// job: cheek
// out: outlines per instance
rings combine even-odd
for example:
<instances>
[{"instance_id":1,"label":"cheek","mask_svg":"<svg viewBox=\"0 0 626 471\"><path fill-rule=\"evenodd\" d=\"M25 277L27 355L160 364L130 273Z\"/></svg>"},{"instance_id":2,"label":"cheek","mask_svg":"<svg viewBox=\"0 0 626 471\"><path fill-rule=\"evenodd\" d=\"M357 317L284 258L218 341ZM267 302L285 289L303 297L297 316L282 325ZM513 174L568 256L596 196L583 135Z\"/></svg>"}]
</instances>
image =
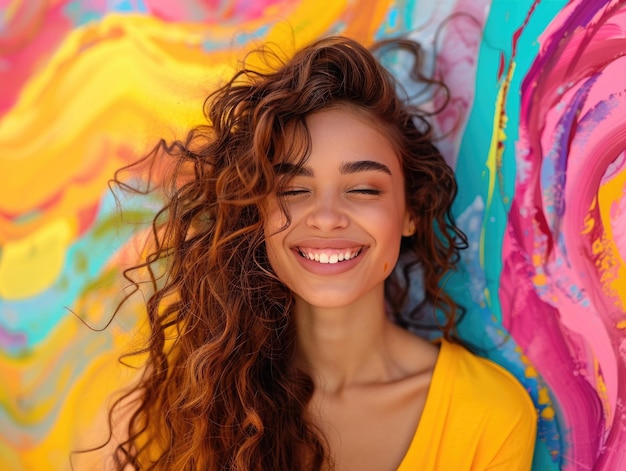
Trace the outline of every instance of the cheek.
<instances>
[{"instance_id":1,"label":"cheek","mask_svg":"<svg viewBox=\"0 0 626 471\"><path fill-rule=\"evenodd\" d=\"M373 224L380 229L378 232L378 241L383 247L384 258L381 261L380 268L385 275L389 275L395 267L398 259L405 225L403 206L401 203L396 206L388 206L384 214L379 214Z\"/></svg>"},{"instance_id":2,"label":"cheek","mask_svg":"<svg viewBox=\"0 0 626 471\"><path fill-rule=\"evenodd\" d=\"M286 223L286 218L277 202L275 200L271 200L267 203L264 220L264 232L266 240L267 240L275 236Z\"/></svg>"}]
</instances>

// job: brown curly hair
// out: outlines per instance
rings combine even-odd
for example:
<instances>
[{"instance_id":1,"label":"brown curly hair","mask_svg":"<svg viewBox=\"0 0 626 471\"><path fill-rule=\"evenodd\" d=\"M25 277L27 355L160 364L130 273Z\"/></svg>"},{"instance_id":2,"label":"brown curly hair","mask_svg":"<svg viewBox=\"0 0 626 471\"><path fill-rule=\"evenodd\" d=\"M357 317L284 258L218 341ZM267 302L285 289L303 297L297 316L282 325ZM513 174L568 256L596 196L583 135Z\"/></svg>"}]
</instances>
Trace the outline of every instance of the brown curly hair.
<instances>
[{"instance_id":1,"label":"brown curly hair","mask_svg":"<svg viewBox=\"0 0 626 471\"><path fill-rule=\"evenodd\" d=\"M450 209L457 190L453 172L432 142L431 129L423 113L402 96L398 84L372 53L394 45L414 55L414 78L447 92L443 84L420 75L421 50L416 43L402 39L378 44L370 50L351 39L336 36L322 39L304 48L270 72L244 64L229 82L210 95L204 106L208 124L192 129L185 142L162 143L147 157L172 170L163 185L168 191L167 203L154 218L152 251L140 268L148 268L154 288L146 304L151 333L146 348L132 354L147 354L147 361L138 385L118 401L114 408L136 397L125 440L117 446L114 458L118 468L162 470L317 470L333 467L326 441L306 412L314 387L312 379L294 365L295 331L291 316L293 295L274 274L267 258L263 237L264 203L269 195L278 194L291 175L277 175L275 165L280 155L291 155L303 166L311 146L304 117L329 106L346 105L365 114L385 129L400 158L404 173L407 205L417 223L416 235L402 240L401 253L412 254L412 261L389 277L385 291L392 317L404 327L421 324L422 317L404 313L412 265L419 263L425 294L422 304L435 307L443 316L433 316L444 336L451 338L459 308L439 286L444 274L455 266L466 239L451 220ZM127 189L131 187L117 176L117 183Z\"/></svg>"}]
</instances>

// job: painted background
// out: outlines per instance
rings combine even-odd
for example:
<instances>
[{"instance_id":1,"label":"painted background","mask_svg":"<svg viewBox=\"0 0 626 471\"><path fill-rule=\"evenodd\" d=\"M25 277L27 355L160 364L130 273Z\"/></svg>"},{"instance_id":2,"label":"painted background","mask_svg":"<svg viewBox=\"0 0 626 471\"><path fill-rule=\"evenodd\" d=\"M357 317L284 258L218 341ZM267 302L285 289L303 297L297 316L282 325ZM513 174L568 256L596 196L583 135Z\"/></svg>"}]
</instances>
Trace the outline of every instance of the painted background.
<instances>
[{"instance_id":1,"label":"painted background","mask_svg":"<svg viewBox=\"0 0 626 471\"><path fill-rule=\"evenodd\" d=\"M271 39L289 52L324 34L341 32L365 42L409 32L430 50L430 66L444 76L453 93L452 105L436 121L437 128L448 135L439 145L457 172L460 190L454 213L471 240L461 271L445 284L469 308L460 333L514 373L529 390L541 415L534 470L626 470L626 157L626 2L601 0L418 0L318 1L166 0L0 0L0 470L67 470L69 450L90 444L103 436L101 426L107 396L130 377L115 359L136 341L141 309L133 301L102 332L124 291L121 272L134 258L152 208L148 201L123 201L126 210L121 217L106 186L114 170L152 147L158 138L182 137L187 128L202 121L202 99L252 46Z\"/></svg>"}]
</instances>

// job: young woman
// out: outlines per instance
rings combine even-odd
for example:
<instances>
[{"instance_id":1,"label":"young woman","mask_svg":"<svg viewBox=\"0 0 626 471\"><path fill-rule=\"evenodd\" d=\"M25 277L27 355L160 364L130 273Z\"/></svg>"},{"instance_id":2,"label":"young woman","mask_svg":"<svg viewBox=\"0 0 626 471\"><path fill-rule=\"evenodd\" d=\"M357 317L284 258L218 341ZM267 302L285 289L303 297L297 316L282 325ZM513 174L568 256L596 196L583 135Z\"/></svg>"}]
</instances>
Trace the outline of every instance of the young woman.
<instances>
[{"instance_id":1,"label":"young woman","mask_svg":"<svg viewBox=\"0 0 626 471\"><path fill-rule=\"evenodd\" d=\"M111 463L116 469L209 470L521 470L530 468L536 430L535 410L524 389L510 374L491 362L471 354L453 338L458 308L438 284L447 271L453 269L466 240L450 218L450 207L457 190L453 173L432 143L428 123L420 112L400 98L395 81L367 49L347 37L328 37L308 46L272 73L244 68L226 85L209 97L206 106L209 125L192 130L186 142L162 147L159 156L171 158L170 201L154 221L155 247L147 266L166 262L166 275L155 281L155 290L147 304L152 333L146 349L149 358L138 386L117 404L131 410ZM424 323L435 323L442 331L442 340L432 344L406 329ZM423 277L424 299L420 306L406 308L411 276ZM396 43L415 54L419 65L419 47L407 40Z\"/></svg>"}]
</instances>

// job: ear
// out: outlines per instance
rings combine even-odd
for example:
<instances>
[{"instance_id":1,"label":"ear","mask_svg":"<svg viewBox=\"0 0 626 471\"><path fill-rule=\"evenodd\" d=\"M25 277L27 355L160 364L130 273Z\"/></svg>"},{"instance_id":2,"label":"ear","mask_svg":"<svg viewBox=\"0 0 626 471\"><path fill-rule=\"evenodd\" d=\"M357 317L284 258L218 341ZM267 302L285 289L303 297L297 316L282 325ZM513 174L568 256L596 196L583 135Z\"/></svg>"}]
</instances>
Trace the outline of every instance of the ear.
<instances>
[{"instance_id":1,"label":"ear","mask_svg":"<svg viewBox=\"0 0 626 471\"><path fill-rule=\"evenodd\" d=\"M414 235L416 230L416 223L414 215L413 217L407 210L404 220L404 226L402 235L405 237L410 237Z\"/></svg>"}]
</instances>

